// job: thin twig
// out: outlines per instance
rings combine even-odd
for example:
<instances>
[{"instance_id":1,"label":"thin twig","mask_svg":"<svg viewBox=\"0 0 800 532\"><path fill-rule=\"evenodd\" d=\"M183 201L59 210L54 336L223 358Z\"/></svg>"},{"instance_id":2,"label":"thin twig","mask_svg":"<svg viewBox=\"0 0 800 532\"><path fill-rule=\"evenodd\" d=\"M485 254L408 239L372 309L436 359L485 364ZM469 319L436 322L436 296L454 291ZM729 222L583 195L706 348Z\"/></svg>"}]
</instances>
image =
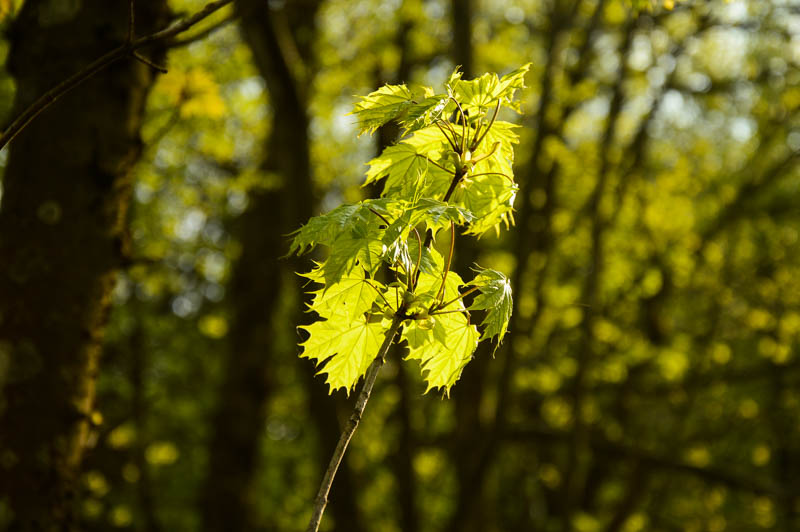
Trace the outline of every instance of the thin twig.
<instances>
[{"instance_id":1,"label":"thin twig","mask_svg":"<svg viewBox=\"0 0 800 532\"><path fill-rule=\"evenodd\" d=\"M150 67L159 72L164 74L168 72L168 71L165 67L158 65L149 59L143 56L139 52L133 51L132 55L135 59Z\"/></svg>"},{"instance_id":2,"label":"thin twig","mask_svg":"<svg viewBox=\"0 0 800 532\"><path fill-rule=\"evenodd\" d=\"M185 31L221 8L233 2L233 0L215 0L207 4L203 9L173 25L159 31L125 43L103 55L79 71L50 89L20 113L0 136L0 150L4 147L43 111L65 94L110 65L123 58L129 57L138 49L173 37Z\"/></svg>"},{"instance_id":3,"label":"thin twig","mask_svg":"<svg viewBox=\"0 0 800 532\"><path fill-rule=\"evenodd\" d=\"M135 0L129 0L129 21L128 32L126 40L126 43L130 43L133 41L135 33Z\"/></svg>"},{"instance_id":4,"label":"thin twig","mask_svg":"<svg viewBox=\"0 0 800 532\"><path fill-rule=\"evenodd\" d=\"M172 39L165 44L168 49L173 49L186 46L195 42L202 40L218 30L223 28L237 19L237 14L233 12L210 26L190 36L188 36L182 39Z\"/></svg>"},{"instance_id":5,"label":"thin twig","mask_svg":"<svg viewBox=\"0 0 800 532\"><path fill-rule=\"evenodd\" d=\"M387 333L377 355L367 371L364 383L356 402L353 412L343 430L324 476L316 497L311 519L305 532L317 532L326 506L328 501L328 497L333 480L349 443L360 421L366 405L369 399L378 374L384 362L389 349L404 319L401 315L396 315Z\"/></svg>"}]
</instances>

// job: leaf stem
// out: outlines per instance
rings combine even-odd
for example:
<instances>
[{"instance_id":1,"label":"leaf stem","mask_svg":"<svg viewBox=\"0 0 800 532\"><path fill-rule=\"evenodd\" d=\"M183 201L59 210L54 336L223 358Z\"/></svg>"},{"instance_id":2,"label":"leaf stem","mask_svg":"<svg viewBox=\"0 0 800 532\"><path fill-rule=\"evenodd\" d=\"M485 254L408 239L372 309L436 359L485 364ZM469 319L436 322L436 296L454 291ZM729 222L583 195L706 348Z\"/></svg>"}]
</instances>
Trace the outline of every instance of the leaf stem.
<instances>
[{"instance_id":1,"label":"leaf stem","mask_svg":"<svg viewBox=\"0 0 800 532\"><path fill-rule=\"evenodd\" d=\"M374 214L377 216L387 224L387 227L392 224L386 219L386 218L371 207L369 207L369 210Z\"/></svg>"},{"instance_id":2,"label":"leaf stem","mask_svg":"<svg viewBox=\"0 0 800 532\"><path fill-rule=\"evenodd\" d=\"M454 253L455 233L455 227L453 222L451 220L451 239L449 253L447 261L446 267L443 273L442 282L439 290L435 298L437 301L444 297L445 291L445 285L447 276L451 266L452 258Z\"/></svg>"},{"instance_id":3,"label":"leaf stem","mask_svg":"<svg viewBox=\"0 0 800 532\"><path fill-rule=\"evenodd\" d=\"M500 142L496 142L490 151L470 161L472 165L476 164L481 161L486 159L492 156L500 145Z\"/></svg>"},{"instance_id":4,"label":"leaf stem","mask_svg":"<svg viewBox=\"0 0 800 532\"><path fill-rule=\"evenodd\" d=\"M428 316L433 316L446 314L455 313L461 313L465 312L465 309L455 309L457 310L441 311L437 311L429 312Z\"/></svg>"},{"instance_id":5,"label":"leaf stem","mask_svg":"<svg viewBox=\"0 0 800 532\"><path fill-rule=\"evenodd\" d=\"M364 281L374 289L392 311L394 313L396 313L396 310L392 307L390 303L386 298L377 288L368 281Z\"/></svg>"},{"instance_id":6,"label":"leaf stem","mask_svg":"<svg viewBox=\"0 0 800 532\"><path fill-rule=\"evenodd\" d=\"M499 172L482 172L484 173L472 174L470 176L471 178L490 175L499 175L506 178L507 179L513 183L513 179L509 176L503 173Z\"/></svg>"},{"instance_id":7,"label":"leaf stem","mask_svg":"<svg viewBox=\"0 0 800 532\"><path fill-rule=\"evenodd\" d=\"M441 165L437 163L428 157L424 155L420 154L417 153L416 156L425 158L428 162L433 163L433 164L441 169L446 172L454 175L456 171L448 169Z\"/></svg>"},{"instance_id":8,"label":"leaf stem","mask_svg":"<svg viewBox=\"0 0 800 532\"><path fill-rule=\"evenodd\" d=\"M456 105L458 109L461 116L462 126L462 137L461 150L457 153L461 154L465 152L466 146L467 133L466 128L466 115L464 111L460 104L455 98L451 96L451 98Z\"/></svg>"},{"instance_id":9,"label":"leaf stem","mask_svg":"<svg viewBox=\"0 0 800 532\"><path fill-rule=\"evenodd\" d=\"M473 287L449 301L438 306L435 312L438 313L443 313L438 311L463 298L473 293L479 289L478 287Z\"/></svg>"},{"instance_id":10,"label":"leaf stem","mask_svg":"<svg viewBox=\"0 0 800 532\"><path fill-rule=\"evenodd\" d=\"M495 121L499 111L500 105L500 100L498 100L491 120L485 131L483 133L477 140L473 139L473 143L471 145L472 150L475 150L480 144L483 140L486 135L492 127Z\"/></svg>"},{"instance_id":11,"label":"leaf stem","mask_svg":"<svg viewBox=\"0 0 800 532\"><path fill-rule=\"evenodd\" d=\"M415 282L411 287L411 291L413 292L417 280L419 276L420 267L422 256L422 251L423 245L419 233L415 227L413 230L418 242L418 259L416 264L414 273L411 279Z\"/></svg>"},{"instance_id":12,"label":"leaf stem","mask_svg":"<svg viewBox=\"0 0 800 532\"><path fill-rule=\"evenodd\" d=\"M479 137L482 128L484 124L483 123L483 118L481 117L478 122L476 126L475 131L473 135L473 143L470 144L470 151L474 151L477 146L475 139Z\"/></svg>"},{"instance_id":13,"label":"leaf stem","mask_svg":"<svg viewBox=\"0 0 800 532\"><path fill-rule=\"evenodd\" d=\"M369 399L378 374L385 361L385 358L394 339L403 322L404 318L399 314L394 317L391 326L387 332L377 355L367 371L364 383L358 397L353 411L342 432L323 478L316 497L312 514L306 532L317 532L326 506L328 502L328 497L333 480L349 443L358 426L367 403Z\"/></svg>"},{"instance_id":14,"label":"leaf stem","mask_svg":"<svg viewBox=\"0 0 800 532\"><path fill-rule=\"evenodd\" d=\"M434 122L443 134L454 151L458 152L458 147L454 139L451 139L439 123L439 121L443 122L449 126L449 122L441 120ZM453 135L455 136L455 134L453 131ZM452 128L451 131L452 133Z\"/></svg>"}]
</instances>

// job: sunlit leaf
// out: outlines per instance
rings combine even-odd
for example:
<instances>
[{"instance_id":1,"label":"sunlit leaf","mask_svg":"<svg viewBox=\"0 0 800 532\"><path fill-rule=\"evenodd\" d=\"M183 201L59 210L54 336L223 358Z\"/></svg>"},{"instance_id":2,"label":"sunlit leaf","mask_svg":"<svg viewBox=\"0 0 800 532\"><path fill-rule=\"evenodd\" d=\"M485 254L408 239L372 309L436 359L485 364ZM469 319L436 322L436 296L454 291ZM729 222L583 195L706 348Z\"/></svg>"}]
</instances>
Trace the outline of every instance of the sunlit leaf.
<instances>
[{"instance_id":1,"label":"sunlit leaf","mask_svg":"<svg viewBox=\"0 0 800 532\"><path fill-rule=\"evenodd\" d=\"M412 103L413 96L410 90L404 85L386 85L364 97L354 105L354 110L352 114L356 116L358 122L359 134L370 133L387 123L398 118Z\"/></svg>"},{"instance_id":2,"label":"sunlit leaf","mask_svg":"<svg viewBox=\"0 0 800 532\"><path fill-rule=\"evenodd\" d=\"M406 327L402 336L408 344L409 352L405 359L419 360L427 387L426 392L434 388L441 388L447 394L452 386L459 378L463 369L470 360L478 342L479 333L463 313L451 313L433 316L434 322L431 329L428 319L423 323L413 322Z\"/></svg>"},{"instance_id":3,"label":"sunlit leaf","mask_svg":"<svg viewBox=\"0 0 800 532\"><path fill-rule=\"evenodd\" d=\"M386 290L381 283L376 280L367 279L362 268L355 267L350 270L335 283L326 285L322 288L310 293L314 295L309 309L318 313L321 317L329 319L340 317L352 321L370 309L378 296L378 291ZM304 275L313 281L325 284L323 268L318 268Z\"/></svg>"},{"instance_id":4,"label":"sunlit leaf","mask_svg":"<svg viewBox=\"0 0 800 532\"><path fill-rule=\"evenodd\" d=\"M326 381L330 386L331 392L344 387L349 393L377 355L384 336L384 327L380 322L370 323L364 316L352 321L341 319L317 321L310 325L300 327L309 333L309 338L301 344L303 351L300 356L314 360L318 367L325 362L319 373L327 373Z\"/></svg>"}]
</instances>

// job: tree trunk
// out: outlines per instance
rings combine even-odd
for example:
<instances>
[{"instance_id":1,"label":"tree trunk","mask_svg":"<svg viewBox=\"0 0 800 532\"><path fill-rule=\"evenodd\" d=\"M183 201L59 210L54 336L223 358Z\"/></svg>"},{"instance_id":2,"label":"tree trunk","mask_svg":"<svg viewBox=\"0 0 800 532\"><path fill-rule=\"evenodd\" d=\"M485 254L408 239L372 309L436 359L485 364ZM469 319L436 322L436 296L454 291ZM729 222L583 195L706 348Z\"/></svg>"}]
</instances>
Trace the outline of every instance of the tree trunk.
<instances>
[{"instance_id":1,"label":"tree trunk","mask_svg":"<svg viewBox=\"0 0 800 532\"><path fill-rule=\"evenodd\" d=\"M96 369L116 274L123 258L125 213L130 199L130 172L142 149L139 134L147 93L155 77L151 69L137 61L127 60L118 62L54 104L12 142L0 207L0 387L0 493L14 516L11 530L73 530L76 482L92 419ZM42 93L125 39L128 29L128 3L93 0L62 2L27 0L10 32L9 70L17 80L16 110L23 108ZM137 22L143 33L165 25L168 13L165 0L138 1Z\"/></svg>"},{"instance_id":2,"label":"tree trunk","mask_svg":"<svg viewBox=\"0 0 800 532\"><path fill-rule=\"evenodd\" d=\"M230 292L230 302L233 312L230 345L210 446L210 464L203 496L204 530L240 531L253 529L253 484L257 476L259 448L265 425L267 403L271 392L270 371L276 357L271 321L278 318L282 326L294 326L301 317L299 311L293 316L275 316L287 287L281 287L281 280L294 279L296 292L301 294L300 279L292 272L306 270L311 265L302 260L278 260L287 249L286 235L304 223L314 212L310 157L309 121L305 91L310 82L311 47L315 37L315 16L319 0L296 1L278 11L269 8L268 3L260 0L237 0L236 5L244 38L253 53L255 65L265 81L273 114L273 127L266 144L265 170L279 177L280 186L251 193L249 207L238 222L238 232L243 251L235 267ZM320 433L322 471L339 436L335 401L324 392L322 383L313 379L313 367L305 361L301 361L308 368L311 411ZM348 468L345 463L331 498L331 511L341 529L353 532L360 530Z\"/></svg>"}]
</instances>

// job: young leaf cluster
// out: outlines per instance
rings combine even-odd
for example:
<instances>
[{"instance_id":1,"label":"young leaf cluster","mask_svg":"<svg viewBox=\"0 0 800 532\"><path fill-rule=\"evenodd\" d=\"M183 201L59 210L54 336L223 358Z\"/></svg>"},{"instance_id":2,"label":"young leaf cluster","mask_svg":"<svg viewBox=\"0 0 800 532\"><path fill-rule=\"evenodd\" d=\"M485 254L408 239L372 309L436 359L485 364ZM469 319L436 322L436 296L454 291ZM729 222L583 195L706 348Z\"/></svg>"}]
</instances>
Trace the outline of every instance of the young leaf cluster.
<instances>
[{"instance_id":1,"label":"young leaf cluster","mask_svg":"<svg viewBox=\"0 0 800 532\"><path fill-rule=\"evenodd\" d=\"M428 390L436 388L448 393L471 358L480 339L495 339L499 345L508 329L512 305L512 292L507 276L494 270L477 270L474 279L465 282L456 272L450 270L457 231L476 236L513 223L513 203L517 188L513 174L513 145L519 141L515 125L497 119L501 106L520 111L515 96L530 65L526 65L503 77L488 73L474 80L463 80L458 70L451 75L441 94L428 87L410 88L405 85L387 85L356 102L354 112L360 133L371 133L388 122L396 122L404 133L400 141L369 162L365 183L383 182L382 197L342 206L312 219L293 234L290 253L302 254L322 245L328 253L305 277L317 285L308 309L320 318L303 329L308 333L301 356L313 360L327 378L331 391L342 388L349 392L368 369L395 320L403 320L401 336L409 349L406 357L420 362ZM441 233L449 236L448 252L440 253L432 244ZM470 310L482 313L481 333L471 321ZM472 298L468 307L464 298Z\"/></svg>"}]
</instances>

